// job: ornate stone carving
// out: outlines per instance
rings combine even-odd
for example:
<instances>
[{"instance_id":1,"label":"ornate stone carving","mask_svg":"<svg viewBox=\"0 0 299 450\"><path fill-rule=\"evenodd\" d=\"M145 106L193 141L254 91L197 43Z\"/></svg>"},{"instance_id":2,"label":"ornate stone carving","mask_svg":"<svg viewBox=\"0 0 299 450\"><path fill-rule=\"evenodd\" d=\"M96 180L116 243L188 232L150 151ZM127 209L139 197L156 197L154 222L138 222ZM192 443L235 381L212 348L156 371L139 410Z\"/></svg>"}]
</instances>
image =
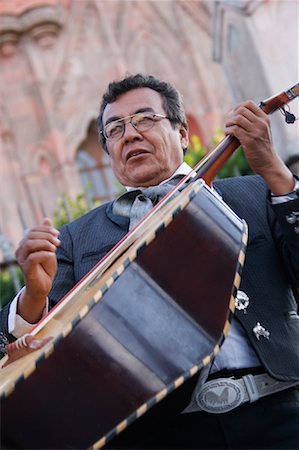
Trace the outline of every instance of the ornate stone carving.
<instances>
[{"instance_id":1,"label":"ornate stone carving","mask_svg":"<svg viewBox=\"0 0 299 450\"><path fill-rule=\"evenodd\" d=\"M2 56L10 56L16 52L16 47L23 34L28 34L42 47L47 47L52 46L63 24L63 18L61 6L57 5L57 1L49 0L44 2L31 0L27 2L15 1L8 4L4 3L7 7L0 6L0 14L1 18L0 27L0 51Z\"/></svg>"}]
</instances>

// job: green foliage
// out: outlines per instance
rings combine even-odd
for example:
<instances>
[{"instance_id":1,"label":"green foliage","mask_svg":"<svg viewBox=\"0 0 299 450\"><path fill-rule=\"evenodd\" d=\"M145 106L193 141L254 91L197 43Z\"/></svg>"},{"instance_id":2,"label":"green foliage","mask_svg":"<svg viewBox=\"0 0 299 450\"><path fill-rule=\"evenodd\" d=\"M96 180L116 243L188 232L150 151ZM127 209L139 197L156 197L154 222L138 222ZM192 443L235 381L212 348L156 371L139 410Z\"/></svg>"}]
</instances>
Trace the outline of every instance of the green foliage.
<instances>
[{"instance_id":1,"label":"green foliage","mask_svg":"<svg viewBox=\"0 0 299 450\"><path fill-rule=\"evenodd\" d=\"M15 288L11 274L8 269L4 269L3 271L0 271L0 309L2 309L7 303L13 299L16 294L16 292ZM21 271L19 267L15 266L14 265L13 269L15 272L15 274L18 279L21 286L24 284L23 276Z\"/></svg>"},{"instance_id":2,"label":"green foliage","mask_svg":"<svg viewBox=\"0 0 299 450\"><path fill-rule=\"evenodd\" d=\"M223 133L221 129L216 129L215 134L210 145L207 148L202 145L200 138L196 135L191 136L190 142L187 153L185 156L185 162L193 167L205 156L210 149L215 147L224 137ZM218 173L217 178L225 178L243 175L253 174L247 162L243 152L242 147L240 147L228 160L223 167Z\"/></svg>"},{"instance_id":3,"label":"green foliage","mask_svg":"<svg viewBox=\"0 0 299 450\"><path fill-rule=\"evenodd\" d=\"M204 157L207 152L207 150L202 144L200 138L196 135L192 135L190 139L190 141L187 152L184 159L187 164L191 167L193 167Z\"/></svg>"},{"instance_id":4,"label":"green foliage","mask_svg":"<svg viewBox=\"0 0 299 450\"><path fill-rule=\"evenodd\" d=\"M74 200L68 195L64 193L58 198L57 202L57 208L54 212L53 219L55 227L59 228L63 225L68 223L80 217L86 213L91 209L87 203L85 195L83 193L78 195ZM98 206L99 202L93 201L94 206Z\"/></svg>"}]
</instances>

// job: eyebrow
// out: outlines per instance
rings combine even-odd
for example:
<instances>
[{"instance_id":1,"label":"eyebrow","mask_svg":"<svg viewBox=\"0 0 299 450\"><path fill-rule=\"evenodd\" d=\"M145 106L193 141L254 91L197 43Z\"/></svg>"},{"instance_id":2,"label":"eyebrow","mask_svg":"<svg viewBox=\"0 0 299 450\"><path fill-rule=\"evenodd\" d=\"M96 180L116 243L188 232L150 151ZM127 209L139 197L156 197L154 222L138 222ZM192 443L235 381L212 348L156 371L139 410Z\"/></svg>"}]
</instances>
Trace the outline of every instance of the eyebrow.
<instances>
[{"instance_id":1,"label":"eyebrow","mask_svg":"<svg viewBox=\"0 0 299 450\"><path fill-rule=\"evenodd\" d=\"M145 108L140 108L137 110L132 114L128 116L123 117L117 116L113 116L109 118L108 119L103 127L103 128L109 123L123 119L126 117L130 117L136 114L144 112L154 112L154 110L150 107L143 107Z\"/></svg>"}]
</instances>

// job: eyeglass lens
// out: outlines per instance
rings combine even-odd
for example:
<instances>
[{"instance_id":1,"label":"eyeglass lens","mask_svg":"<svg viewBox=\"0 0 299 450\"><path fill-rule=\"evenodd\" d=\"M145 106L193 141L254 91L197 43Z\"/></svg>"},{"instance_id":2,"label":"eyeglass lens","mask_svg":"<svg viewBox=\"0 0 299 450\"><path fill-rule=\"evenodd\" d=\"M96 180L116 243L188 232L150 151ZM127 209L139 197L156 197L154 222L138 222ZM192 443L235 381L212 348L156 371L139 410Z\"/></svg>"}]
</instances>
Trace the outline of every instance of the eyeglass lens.
<instances>
[{"instance_id":1,"label":"eyeglass lens","mask_svg":"<svg viewBox=\"0 0 299 450\"><path fill-rule=\"evenodd\" d=\"M124 135L125 127L126 123L131 123L134 128L138 131L142 132L150 129L158 118L162 118L166 117L161 115L150 113L137 113L135 115L109 123L104 128L104 135L106 139L111 140L115 139L119 139Z\"/></svg>"}]
</instances>

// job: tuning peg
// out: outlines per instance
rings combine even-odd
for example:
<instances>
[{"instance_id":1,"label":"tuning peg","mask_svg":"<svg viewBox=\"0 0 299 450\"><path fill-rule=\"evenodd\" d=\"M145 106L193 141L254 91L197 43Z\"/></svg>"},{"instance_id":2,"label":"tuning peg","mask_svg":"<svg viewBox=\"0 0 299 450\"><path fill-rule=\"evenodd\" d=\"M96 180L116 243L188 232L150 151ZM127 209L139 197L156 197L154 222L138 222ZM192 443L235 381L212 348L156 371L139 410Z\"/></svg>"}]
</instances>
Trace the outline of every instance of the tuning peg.
<instances>
[{"instance_id":1,"label":"tuning peg","mask_svg":"<svg viewBox=\"0 0 299 450\"><path fill-rule=\"evenodd\" d=\"M286 110L285 111L285 119L286 123L293 123L297 120L296 119L295 115Z\"/></svg>"}]
</instances>

